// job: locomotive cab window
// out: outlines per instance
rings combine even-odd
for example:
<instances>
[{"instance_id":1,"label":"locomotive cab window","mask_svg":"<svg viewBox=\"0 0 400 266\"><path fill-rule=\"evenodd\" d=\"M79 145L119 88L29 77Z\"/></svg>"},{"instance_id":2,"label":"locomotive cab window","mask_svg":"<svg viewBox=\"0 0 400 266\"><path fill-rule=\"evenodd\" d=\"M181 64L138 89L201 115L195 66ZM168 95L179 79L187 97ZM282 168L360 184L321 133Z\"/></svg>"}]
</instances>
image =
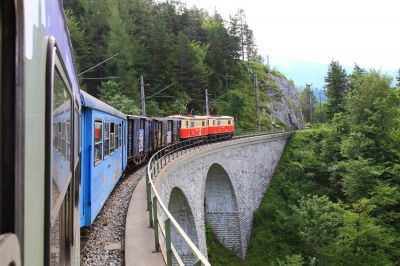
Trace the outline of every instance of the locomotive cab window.
<instances>
[{"instance_id":1,"label":"locomotive cab window","mask_svg":"<svg viewBox=\"0 0 400 266\"><path fill-rule=\"evenodd\" d=\"M102 121L98 120L97 119L94 123L94 161L95 165L99 163L102 159Z\"/></svg>"}]
</instances>

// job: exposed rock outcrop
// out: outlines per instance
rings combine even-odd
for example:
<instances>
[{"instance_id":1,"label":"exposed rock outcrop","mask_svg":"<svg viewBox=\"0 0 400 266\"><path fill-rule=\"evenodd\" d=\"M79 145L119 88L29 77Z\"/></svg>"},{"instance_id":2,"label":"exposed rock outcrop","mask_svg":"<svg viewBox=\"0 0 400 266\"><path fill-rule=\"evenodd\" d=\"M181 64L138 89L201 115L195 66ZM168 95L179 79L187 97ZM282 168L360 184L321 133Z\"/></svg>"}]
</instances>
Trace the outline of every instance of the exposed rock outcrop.
<instances>
[{"instance_id":1,"label":"exposed rock outcrop","mask_svg":"<svg viewBox=\"0 0 400 266\"><path fill-rule=\"evenodd\" d=\"M301 108L300 102L297 96L296 90L294 85L284 77L279 77L269 74L269 78L273 81L272 83L273 85L265 88L265 92L271 100L267 104L267 109L263 110L265 116L269 117L275 125L280 126L284 125L286 127L290 129L304 129L304 121L302 113Z\"/></svg>"}]
</instances>

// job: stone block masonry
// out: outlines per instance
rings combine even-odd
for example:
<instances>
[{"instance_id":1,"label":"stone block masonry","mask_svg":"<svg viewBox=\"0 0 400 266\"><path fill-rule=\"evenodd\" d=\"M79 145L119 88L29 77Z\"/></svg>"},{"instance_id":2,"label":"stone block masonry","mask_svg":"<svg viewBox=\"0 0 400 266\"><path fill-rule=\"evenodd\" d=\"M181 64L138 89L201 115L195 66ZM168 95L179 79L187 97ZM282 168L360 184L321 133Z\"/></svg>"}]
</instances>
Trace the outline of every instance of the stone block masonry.
<instances>
[{"instance_id":1,"label":"stone block masonry","mask_svg":"<svg viewBox=\"0 0 400 266\"><path fill-rule=\"evenodd\" d=\"M207 251L205 232L206 223L214 230L218 239L227 247L235 251L239 257L244 258L246 254L249 240L251 235L254 213L258 207L272 177L290 133L277 134L233 140L202 147L179 157L163 168L156 178L155 184L164 203L169 206L171 200L173 206L182 204L186 213L174 216L184 229L206 257ZM186 254L188 250L183 247L177 249L178 253ZM163 223L166 218L161 212L158 220ZM179 247L183 244L175 238L173 244ZM179 197L174 196L175 191L181 191Z\"/></svg>"}]
</instances>

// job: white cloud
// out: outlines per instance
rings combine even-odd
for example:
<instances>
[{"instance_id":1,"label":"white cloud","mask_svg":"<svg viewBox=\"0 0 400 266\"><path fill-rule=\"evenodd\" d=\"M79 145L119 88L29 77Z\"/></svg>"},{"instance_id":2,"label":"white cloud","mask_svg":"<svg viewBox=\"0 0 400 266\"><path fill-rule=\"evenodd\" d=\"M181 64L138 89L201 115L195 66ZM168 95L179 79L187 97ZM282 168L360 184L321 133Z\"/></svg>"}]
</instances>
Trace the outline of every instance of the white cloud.
<instances>
[{"instance_id":1,"label":"white cloud","mask_svg":"<svg viewBox=\"0 0 400 266\"><path fill-rule=\"evenodd\" d=\"M351 65L355 62L364 67L372 67L378 69L396 69L400 67L400 18L398 14L400 9L400 0L382 0L378 1L364 0L271 0L264 1L256 0L186 0L188 7L195 5L200 8L204 8L211 12L215 9L227 19L230 14L234 14L239 7L245 10L248 23L255 33L255 37L262 55L268 54L272 56L305 60L323 63L328 63L332 59L338 60L343 64Z\"/></svg>"}]
</instances>

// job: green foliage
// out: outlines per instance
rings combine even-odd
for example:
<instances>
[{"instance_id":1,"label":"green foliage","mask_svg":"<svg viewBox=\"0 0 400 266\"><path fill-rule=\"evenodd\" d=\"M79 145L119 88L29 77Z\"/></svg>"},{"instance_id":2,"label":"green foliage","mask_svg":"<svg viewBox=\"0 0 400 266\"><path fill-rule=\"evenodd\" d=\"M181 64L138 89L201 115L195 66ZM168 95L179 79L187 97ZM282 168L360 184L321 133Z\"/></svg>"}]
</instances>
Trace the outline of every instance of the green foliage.
<instances>
[{"instance_id":1,"label":"green foliage","mask_svg":"<svg viewBox=\"0 0 400 266\"><path fill-rule=\"evenodd\" d=\"M341 111L335 113L330 123L319 128L295 133L288 141L272 180L258 210L255 214L254 228L244 265L290 265L292 259L296 265L397 265L400 260L400 187L399 121L400 113L399 89L390 88L390 79L386 76L374 71L367 72L359 69L351 77L351 90L341 102Z\"/></svg>"},{"instance_id":2,"label":"green foliage","mask_svg":"<svg viewBox=\"0 0 400 266\"><path fill-rule=\"evenodd\" d=\"M304 260L302 256L300 255L290 255L292 256L287 255L284 260L282 260L278 259L276 264L273 265L282 266L300 266L304 265Z\"/></svg>"},{"instance_id":3,"label":"green foliage","mask_svg":"<svg viewBox=\"0 0 400 266\"><path fill-rule=\"evenodd\" d=\"M296 221L298 228L298 235L301 241L305 244L304 248L308 257L315 258L317 261L321 256L321 248L334 241L342 222L342 218L344 210L340 204L331 202L327 196L308 195L307 197L301 199L298 205L292 205L293 212L292 217Z\"/></svg>"},{"instance_id":4,"label":"green foliage","mask_svg":"<svg viewBox=\"0 0 400 266\"><path fill-rule=\"evenodd\" d=\"M122 100L123 106L127 106L126 99L138 103L140 99L139 77L143 74L146 85L144 94L151 95L172 84L170 88L150 99L146 105L149 114L155 115L182 114L200 114L204 112L204 91L206 87L214 100L212 114L237 115L245 127L255 128L254 120L246 122L247 117L252 117L254 113L248 106L254 105L253 83L246 70L245 64L241 60L260 62L252 30L248 26L242 9L227 22L216 12L212 16L203 10L195 8L187 9L184 4L175 1L159 2L144 0L100 0L96 1L80 0L65 0L64 4L78 66L81 70L85 70L111 57L112 59L89 71L84 73L81 86L94 96L103 95L108 87L101 84L110 79L114 80L120 87L120 94L106 99L116 105ZM244 101L244 107L240 113L233 111L232 104L238 101ZM232 97L223 97L227 90Z\"/></svg>"},{"instance_id":5,"label":"green foliage","mask_svg":"<svg viewBox=\"0 0 400 266\"><path fill-rule=\"evenodd\" d=\"M334 114L343 111L344 99L349 89L349 83L348 78L346 72L342 66L336 61L332 61L329 66L328 72L325 78L325 84L326 82L325 88L326 94L328 98L327 112L328 118L333 118Z\"/></svg>"},{"instance_id":6,"label":"green foliage","mask_svg":"<svg viewBox=\"0 0 400 266\"><path fill-rule=\"evenodd\" d=\"M113 81L110 81L103 83L101 88L100 89L100 100L101 100L115 108L126 114L134 115L138 115L141 113L140 109L136 106L135 102L123 94L121 89L117 83Z\"/></svg>"},{"instance_id":7,"label":"green foliage","mask_svg":"<svg viewBox=\"0 0 400 266\"><path fill-rule=\"evenodd\" d=\"M212 230L209 226L206 226L206 237L208 252L209 256L208 256L210 264L212 265L219 266L232 265L232 266L239 265L237 266L242 265L242 264L239 258L230 250L226 248L217 240L216 236Z\"/></svg>"}]
</instances>

